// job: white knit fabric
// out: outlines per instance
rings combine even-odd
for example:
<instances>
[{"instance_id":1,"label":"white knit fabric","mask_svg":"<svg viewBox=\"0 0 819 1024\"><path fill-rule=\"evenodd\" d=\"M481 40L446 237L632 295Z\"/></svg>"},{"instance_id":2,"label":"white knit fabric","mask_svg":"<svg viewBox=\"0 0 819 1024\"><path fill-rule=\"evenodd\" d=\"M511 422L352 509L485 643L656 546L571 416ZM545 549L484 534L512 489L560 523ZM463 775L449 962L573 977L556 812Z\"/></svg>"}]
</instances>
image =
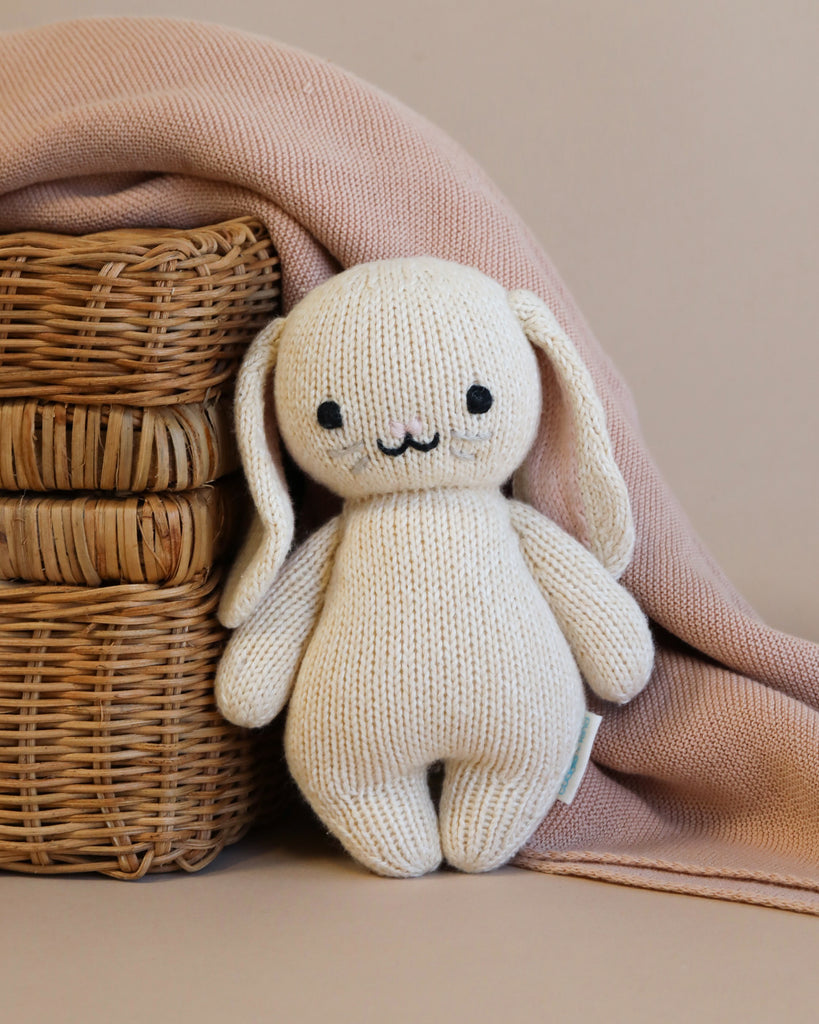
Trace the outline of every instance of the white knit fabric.
<instances>
[{"instance_id":1,"label":"white knit fabric","mask_svg":"<svg viewBox=\"0 0 819 1024\"><path fill-rule=\"evenodd\" d=\"M263 436L264 396L269 365L275 357L275 409L283 441L302 469L346 499L343 511L293 553L277 576L271 547L254 539L231 576L223 602L223 619L238 626L221 661L216 683L219 706L230 720L249 727L266 724L290 701L285 738L288 765L309 803L355 858L382 875L413 876L432 870L444 859L464 871L484 871L504 863L521 847L551 805L572 754L585 708L582 678L603 699L625 702L647 683L654 655L647 622L633 599L614 581L629 559L633 534L626 490L612 457L604 416L587 371L549 311L533 294L507 292L475 269L422 257L358 265L316 288L269 334L278 351L265 360L258 349L242 369L236 425L261 524L287 523L286 497L274 462L251 451ZM505 498L500 488L524 458L534 438L540 412L540 383L532 343L545 351L572 402L589 551L529 506ZM445 769L437 814L427 786L427 770L438 761Z\"/></svg>"}]
</instances>

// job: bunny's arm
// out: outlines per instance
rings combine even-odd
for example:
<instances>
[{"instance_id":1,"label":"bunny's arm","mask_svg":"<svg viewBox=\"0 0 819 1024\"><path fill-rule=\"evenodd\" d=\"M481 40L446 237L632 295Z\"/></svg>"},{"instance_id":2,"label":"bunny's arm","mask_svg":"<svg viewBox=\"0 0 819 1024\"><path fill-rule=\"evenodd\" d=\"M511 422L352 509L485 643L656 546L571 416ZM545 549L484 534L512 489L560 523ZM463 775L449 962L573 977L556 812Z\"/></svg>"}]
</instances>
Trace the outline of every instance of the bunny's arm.
<instances>
[{"instance_id":1,"label":"bunny's arm","mask_svg":"<svg viewBox=\"0 0 819 1024\"><path fill-rule=\"evenodd\" d=\"M332 568L334 555L341 536L341 519L336 516L314 533L288 557L268 594L251 617L234 631L219 662L215 682L216 701L224 717L235 724L248 727L261 727L276 717L288 699L305 649L320 611Z\"/></svg>"},{"instance_id":2,"label":"bunny's arm","mask_svg":"<svg viewBox=\"0 0 819 1024\"><path fill-rule=\"evenodd\" d=\"M600 698L624 704L637 694L648 682L653 664L653 644L646 617L626 589L616 582L602 564L576 540L547 518L528 505L514 500L510 502L511 521L518 535L524 557L532 574L552 609L584 677L591 688Z\"/></svg>"}]
</instances>

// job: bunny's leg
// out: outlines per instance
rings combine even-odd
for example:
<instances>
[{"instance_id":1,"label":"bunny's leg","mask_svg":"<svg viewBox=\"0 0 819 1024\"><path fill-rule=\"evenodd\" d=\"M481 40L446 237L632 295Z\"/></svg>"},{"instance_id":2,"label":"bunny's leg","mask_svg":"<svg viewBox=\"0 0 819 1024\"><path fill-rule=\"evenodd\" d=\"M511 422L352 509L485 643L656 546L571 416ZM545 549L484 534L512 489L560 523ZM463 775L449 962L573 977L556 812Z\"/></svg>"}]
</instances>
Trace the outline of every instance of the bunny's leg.
<instances>
[{"instance_id":1,"label":"bunny's leg","mask_svg":"<svg viewBox=\"0 0 819 1024\"><path fill-rule=\"evenodd\" d=\"M440 806L440 831L444 856L449 864L462 871L471 872L489 871L502 865L520 849L535 829L555 798L563 774L555 772L554 764L530 766L528 770L511 775L491 765L473 761L449 761L446 766Z\"/></svg>"},{"instance_id":2,"label":"bunny's leg","mask_svg":"<svg viewBox=\"0 0 819 1024\"><path fill-rule=\"evenodd\" d=\"M345 682L345 672L353 671L344 664L334 671L325 664L328 653L337 649L324 644L309 647L290 701L285 732L285 754L291 774L314 811L354 858L376 873L398 877L420 876L438 867L442 859L437 819L428 784L424 752L390 743L395 726L389 721L390 703L379 709L365 688L363 698L354 684ZM354 681L363 688L368 679ZM348 655L342 646L341 662ZM327 680L341 680L334 685Z\"/></svg>"},{"instance_id":3,"label":"bunny's leg","mask_svg":"<svg viewBox=\"0 0 819 1024\"><path fill-rule=\"evenodd\" d=\"M292 752L289 756L291 772L316 813L355 859L376 873L396 877L412 877L422 875L437 868L442 858L437 819L428 786L426 769L417 770L347 792L332 785L329 771L321 780L303 764L295 766Z\"/></svg>"}]
</instances>

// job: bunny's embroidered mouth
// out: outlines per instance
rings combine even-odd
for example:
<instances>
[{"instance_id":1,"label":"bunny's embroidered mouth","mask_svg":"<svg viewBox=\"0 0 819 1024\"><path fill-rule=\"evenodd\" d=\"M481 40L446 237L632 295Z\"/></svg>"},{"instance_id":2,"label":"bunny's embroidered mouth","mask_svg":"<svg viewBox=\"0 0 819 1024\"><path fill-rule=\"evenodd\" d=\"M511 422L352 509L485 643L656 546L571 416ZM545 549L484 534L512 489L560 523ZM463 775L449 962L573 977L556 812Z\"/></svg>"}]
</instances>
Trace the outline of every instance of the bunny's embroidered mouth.
<instances>
[{"instance_id":1,"label":"bunny's embroidered mouth","mask_svg":"<svg viewBox=\"0 0 819 1024\"><path fill-rule=\"evenodd\" d=\"M415 440L410 433L405 434L404 439L400 446L393 448L387 448L380 439L377 439L377 445L379 449L383 454L394 457L402 455L409 447L421 452L429 452L438 446L440 438L437 431L433 438L428 442L420 442Z\"/></svg>"}]
</instances>

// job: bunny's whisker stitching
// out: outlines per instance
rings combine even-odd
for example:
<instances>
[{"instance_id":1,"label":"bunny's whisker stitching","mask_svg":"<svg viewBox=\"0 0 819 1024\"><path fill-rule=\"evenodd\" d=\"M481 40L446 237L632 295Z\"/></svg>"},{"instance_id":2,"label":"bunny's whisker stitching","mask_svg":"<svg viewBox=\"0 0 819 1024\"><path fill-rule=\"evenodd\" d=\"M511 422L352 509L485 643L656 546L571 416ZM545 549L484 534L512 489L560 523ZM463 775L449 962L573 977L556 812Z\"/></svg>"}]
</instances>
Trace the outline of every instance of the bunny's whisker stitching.
<instances>
[{"instance_id":1,"label":"bunny's whisker stitching","mask_svg":"<svg viewBox=\"0 0 819 1024\"><path fill-rule=\"evenodd\" d=\"M334 458L360 450L364 445L364 441L358 441L347 446L330 451L330 457Z\"/></svg>"},{"instance_id":2,"label":"bunny's whisker stitching","mask_svg":"<svg viewBox=\"0 0 819 1024\"><path fill-rule=\"evenodd\" d=\"M367 468L371 461L369 455L365 454L350 468L353 473L358 473Z\"/></svg>"},{"instance_id":3,"label":"bunny's whisker stitching","mask_svg":"<svg viewBox=\"0 0 819 1024\"><path fill-rule=\"evenodd\" d=\"M452 454L458 458L465 460L473 461L476 460L476 454L459 451L451 447Z\"/></svg>"},{"instance_id":4,"label":"bunny's whisker stitching","mask_svg":"<svg viewBox=\"0 0 819 1024\"><path fill-rule=\"evenodd\" d=\"M493 437L493 432L489 432L484 434L470 434L453 429L451 432L451 436L460 440L467 441L482 441L489 440Z\"/></svg>"}]
</instances>

